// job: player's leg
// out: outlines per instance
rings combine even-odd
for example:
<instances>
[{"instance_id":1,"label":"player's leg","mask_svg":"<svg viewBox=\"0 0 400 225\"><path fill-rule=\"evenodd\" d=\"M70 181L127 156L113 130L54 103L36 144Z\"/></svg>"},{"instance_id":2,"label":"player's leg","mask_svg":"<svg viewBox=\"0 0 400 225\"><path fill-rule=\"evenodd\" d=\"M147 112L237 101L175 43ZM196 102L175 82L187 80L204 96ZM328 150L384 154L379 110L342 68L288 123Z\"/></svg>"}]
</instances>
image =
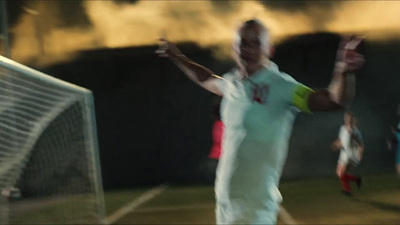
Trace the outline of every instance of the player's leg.
<instances>
[{"instance_id":1,"label":"player's leg","mask_svg":"<svg viewBox=\"0 0 400 225\"><path fill-rule=\"evenodd\" d=\"M336 172L339 178L343 177L344 173L345 173L348 162L349 161L347 153L343 151L340 151L339 159L338 160L337 164L337 168Z\"/></svg>"},{"instance_id":2,"label":"player's leg","mask_svg":"<svg viewBox=\"0 0 400 225\"><path fill-rule=\"evenodd\" d=\"M351 195L351 189L348 178L346 175L346 164L338 164L337 169L337 174L341 182L342 188L342 193L346 194L347 195Z\"/></svg>"},{"instance_id":3,"label":"player's leg","mask_svg":"<svg viewBox=\"0 0 400 225\"><path fill-rule=\"evenodd\" d=\"M342 188L342 193L349 196L351 195L351 188L348 180L346 174L346 169L347 165L342 163L338 163L337 170L337 175L338 175L341 182Z\"/></svg>"},{"instance_id":4,"label":"player's leg","mask_svg":"<svg viewBox=\"0 0 400 225\"><path fill-rule=\"evenodd\" d=\"M355 181L359 190L361 187L362 180L360 176L354 174L358 174L357 170L358 168L358 164L356 163L349 163L347 166L345 171L343 175L345 179L349 182L353 181L354 183Z\"/></svg>"},{"instance_id":5,"label":"player's leg","mask_svg":"<svg viewBox=\"0 0 400 225\"><path fill-rule=\"evenodd\" d=\"M345 165L344 165L340 163L337 164L336 173L339 178L341 178L343 176L345 169Z\"/></svg>"},{"instance_id":6,"label":"player's leg","mask_svg":"<svg viewBox=\"0 0 400 225\"><path fill-rule=\"evenodd\" d=\"M349 161L348 156L345 151L341 151L340 153L336 172L341 182L342 188L342 193L348 196L351 196L351 188L349 182L346 177L345 175L347 166Z\"/></svg>"}]
</instances>

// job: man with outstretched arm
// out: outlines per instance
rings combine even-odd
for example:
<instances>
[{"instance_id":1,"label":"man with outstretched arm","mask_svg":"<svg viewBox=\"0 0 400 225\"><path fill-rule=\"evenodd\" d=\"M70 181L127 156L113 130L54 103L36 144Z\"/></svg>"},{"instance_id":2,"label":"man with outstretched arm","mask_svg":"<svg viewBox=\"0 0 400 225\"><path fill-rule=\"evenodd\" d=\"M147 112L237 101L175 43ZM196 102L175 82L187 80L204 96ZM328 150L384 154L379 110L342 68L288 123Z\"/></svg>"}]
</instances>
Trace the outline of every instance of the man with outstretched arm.
<instances>
[{"instance_id":1,"label":"man with outstretched arm","mask_svg":"<svg viewBox=\"0 0 400 225\"><path fill-rule=\"evenodd\" d=\"M175 45L164 38L160 40L160 48L156 51L160 56L169 58L193 81L207 90L223 97L221 104L221 117L225 127L223 143L224 153L219 162L215 184L216 204L216 218L217 224L275 224L282 198L278 189L279 181L287 154L289 139L294 120L298 111L308 112L329 111L345 108L352 102L355 87L355 76L352 72L361 67L364 61L363 56L355 51L362 39L358 37L346 37L341 41L337 54L337 59L330 84L327 89L315 91L297 82L290 76L280 71L275 63L269 60L271 49L267 28L256 18L243 23L237 31L233 45L234 55L237 67L223 76L218 76L208 69L194 62L181 53Z\"/></svg>"}]
</instances>

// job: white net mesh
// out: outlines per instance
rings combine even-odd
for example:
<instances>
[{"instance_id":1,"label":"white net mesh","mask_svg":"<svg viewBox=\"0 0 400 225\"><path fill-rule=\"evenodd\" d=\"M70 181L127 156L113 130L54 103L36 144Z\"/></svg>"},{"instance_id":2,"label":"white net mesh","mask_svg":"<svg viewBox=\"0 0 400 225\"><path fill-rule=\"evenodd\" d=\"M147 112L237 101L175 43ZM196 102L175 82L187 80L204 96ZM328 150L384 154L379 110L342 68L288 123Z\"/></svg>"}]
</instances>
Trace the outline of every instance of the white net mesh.
<instances>
[{"instance_id":1,"label":"white net mesh","mask_svg":"<svg viewBox=\"0 0 400 225\"><path fill-rule=\"evenodd\" d=\"M99 163L92 93L84 89L53 78L4 58L0 56L0 208L0 224L98 224L104 221L104 205Z\"/></svg>"}]
</instances>

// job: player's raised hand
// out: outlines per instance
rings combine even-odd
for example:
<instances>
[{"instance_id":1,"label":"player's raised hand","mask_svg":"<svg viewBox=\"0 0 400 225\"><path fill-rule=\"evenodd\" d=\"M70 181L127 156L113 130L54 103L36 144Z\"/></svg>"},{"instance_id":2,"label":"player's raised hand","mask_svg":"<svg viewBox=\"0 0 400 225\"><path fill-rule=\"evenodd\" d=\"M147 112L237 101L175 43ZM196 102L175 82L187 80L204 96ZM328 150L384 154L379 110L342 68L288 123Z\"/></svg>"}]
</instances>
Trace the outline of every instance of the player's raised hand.
<instances>
[{"instance_id":1,"label":"player's raised hand","mask_svg":"<svg viewBox=\"0 0 400 225\"><path fill-rule=\"evenodd\" d=\"M341 41L339 45L339 48L337 54L337 62L341 63L344 67L344 72L353 72L359 69L364 64L365 60L363 55L357 52L357 48L364 39L364 37L356 36L344 36Z\"/></svg>"},{"instance_id":2,"label":"player's raised hand","mask_svg":"<svg viewBox=\"0 0 400 225\"><path fill-rule=\"evenodd\" d=\"M180 54L181 54L179 50L176 46L176 45L169 41L168 42L165 32L159 40L159 47L156 51L156 55L157 54L161 57L172 58Z\"/></svg>"}]
</instances>

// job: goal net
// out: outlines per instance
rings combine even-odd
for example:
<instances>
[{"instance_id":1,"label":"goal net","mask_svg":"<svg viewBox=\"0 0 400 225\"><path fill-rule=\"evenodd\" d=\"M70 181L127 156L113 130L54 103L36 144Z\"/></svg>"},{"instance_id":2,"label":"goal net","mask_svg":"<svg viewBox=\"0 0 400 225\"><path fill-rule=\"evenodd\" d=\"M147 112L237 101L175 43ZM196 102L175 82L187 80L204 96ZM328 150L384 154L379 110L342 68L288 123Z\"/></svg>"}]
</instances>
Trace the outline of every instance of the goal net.
<instances>
[{"instance_id":1,"label":"goal net","mask_svg":"<svg viewBox=\"0 0 400 225\"><path fill-rule=\"evenodd\" d=\"M97 137L92 93L85 89L59 80L0 56L0 203L0 224L95 224L104 223L104 204L97 141Z\"/></svg>"}]
</instances>

